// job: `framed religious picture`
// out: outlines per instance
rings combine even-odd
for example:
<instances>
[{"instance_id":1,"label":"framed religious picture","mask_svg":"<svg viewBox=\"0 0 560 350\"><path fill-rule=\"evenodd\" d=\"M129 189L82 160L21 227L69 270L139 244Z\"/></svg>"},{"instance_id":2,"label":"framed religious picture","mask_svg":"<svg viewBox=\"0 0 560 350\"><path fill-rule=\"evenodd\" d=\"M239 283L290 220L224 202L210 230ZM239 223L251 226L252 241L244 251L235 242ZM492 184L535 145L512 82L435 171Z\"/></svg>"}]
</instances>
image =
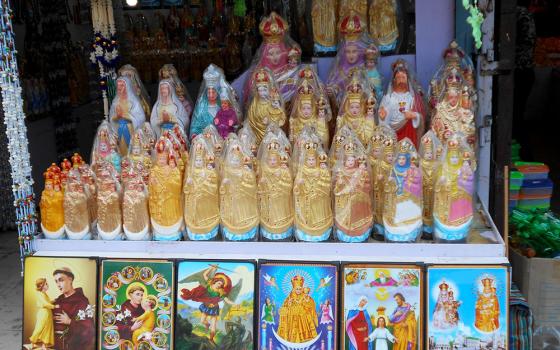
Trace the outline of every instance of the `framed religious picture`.
<instances>
[{"instance_id":1,"label":"framed religious picture","mask_svg":"<svg viewBox=\"0 0 560 350\"><path fill-rule=\"evenodd\" d=\"M94 350L96 345L96 320L97 278L98 264L96 259L65 257L33 257L25 258L24 275L23 330L23 349L30 349L68 350L72 349L87 350Z\"/></svg>"},{"instance_id":2,"label":"framed religious picture","mask_svg":"<svg viewBox=\"0 0 560 350\"><path fill-rule=\"evenodd\" d=\"M101 264L100 305L99 349L106 350L118 349L123 350L144 350L157 349L166 350L173 349L174 279L174 262L163 260L103 260Z\"/></svg>"},{"instance_id":3,"label":"framed religious picture","mask_svg":"<svg viewBox=\"0 0 560 350\"><path fill-rule=\"evenodd\" d=\"M175 344L176 349L189 349L210 348L238 350L251 350L255 341L254 303L256 279L256 264L250 261L189 260L179 262L177 268L177 302Z\"/></svg>"},{"instance_id":4,"label":"framed religious picture","mask_svg":"<svg viewBox=\"0 0 560 350\"><path fill-rule=\"evenodd\" d=\"M424 283L422 269L420 265L382 264L352 264L343 264L341 272L342 296L343 327L344 335L341 339L341 349L360 350L414 350L423 348L422 332L423 310L423 295Z\"/></svg>"},{"instance_id":5,"label":"framed religious picture","mask_svg":"<svg viewBox=\"0 0 560 350\"><path fill-rule=\"evenodd\" d=\"M436 350L445 348L458 349L508 349L508 340L507 331L508 327L509 291L509 267L504 265L442 265L427 267L427 349Z\"/></svg>"},{"instance_id":6,"label":"framed religious picture","mask_svg":"<svg viewBox=\"0 0 560 350\"><path fill-rule=\"evenodd\" d=\"M258 314L259 318L258 349L313 349L332 350L336 349L337 340L338 302L338 265L326 263L268 262L261 262L259 266L259 273Z\"/></svg>"}]
</instances>

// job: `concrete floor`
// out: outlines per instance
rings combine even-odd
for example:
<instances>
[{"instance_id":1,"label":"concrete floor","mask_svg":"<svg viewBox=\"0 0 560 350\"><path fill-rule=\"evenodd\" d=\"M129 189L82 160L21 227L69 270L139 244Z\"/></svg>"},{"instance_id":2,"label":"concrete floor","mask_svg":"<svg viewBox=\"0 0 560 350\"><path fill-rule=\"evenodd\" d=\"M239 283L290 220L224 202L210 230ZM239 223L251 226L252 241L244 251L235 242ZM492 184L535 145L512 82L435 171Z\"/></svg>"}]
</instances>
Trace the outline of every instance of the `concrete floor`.
<instances>
[{"instance_id":1,"label":"concrete floor","mask_svg":"<svg viewBox=\"0 0 560 350\"><path fill-rule=\"evenodd\" d=\"M22 303L23 281L21 274L21 265L17 240L17 234L14 232L0 232L0 300L0 349L20 349L22 344L21 340L22 324Z\"/></svg>"}]
</instances>

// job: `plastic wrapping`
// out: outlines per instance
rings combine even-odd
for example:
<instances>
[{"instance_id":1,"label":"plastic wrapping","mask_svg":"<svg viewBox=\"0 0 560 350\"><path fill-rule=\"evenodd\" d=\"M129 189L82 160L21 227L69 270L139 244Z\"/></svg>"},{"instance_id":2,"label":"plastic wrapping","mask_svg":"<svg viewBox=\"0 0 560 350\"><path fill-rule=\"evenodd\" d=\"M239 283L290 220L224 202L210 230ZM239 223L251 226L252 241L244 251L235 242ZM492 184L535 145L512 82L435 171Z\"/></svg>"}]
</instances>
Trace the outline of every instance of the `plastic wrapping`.
<instances>
[{"instance_id":1,"label":"plastic wrapping","mask_svg":"<svg viewBox=\"0 0 560 350\"><path fill-rule=\"evenodd\" d=\"M68 239L77 240L88 240L92 238L90 227L90 222L88 204L88 190L82 182L78 168L69 170L64 191L64 219L65 229Z\"/></svg>"},{"instance_id":2,"label":"plastic wrapping","mask_svg":"<svg viewBox=\"0 0 560 350\"><path fill-rule=\"evenodd\" d=\"M315 78L312 71L301 71L302 75L308 74L311 78L302 78L298 84L298 89L297 94L293 97L292 109L289 122L289 137L291 142L295 142L305 126L309 126L315 129L316 133L321 137L322 145L325 149L329 146L329 122L332 115L331 110L325 95L322 90L320 84Z\"/></svg>"},{"instance_id":3,"label":"plastic wrapping","mask_svg":"<svg viewBox=\"0 0 560 350\"><path fill-rule=\"evenodd\" d=\"M332 53L336 52L337 46L337 32L336 28L337 22L337 0L312 0L311 11L314 45L314 52L319 55L324 54Z\"/></svg>"},{"instance_id":4,"label":"plastic wrapping","mask_svg":"<svg viewBox=\"0 0 560 350\"><path fill-rule=\"evenodd\" d=\"M124 189L122 203L123 229L126 239L135 241L142 240L146 241L152 238L150 227L149 203L149 196L146 181L137 171L132 170L129 174L129 180L123 185Z\"/></svg>"},{"instance_id":5,"label":"plastic wrapping","mask_svg":"<svg viewBox=\"0 0 560 350\"><path fill-rule=\"evenodd\" d=\"M104 170L99 175L97 178L97 221L97 232L101 240L122 240L123 236L122 231L122 212L121 208L122 190L119 181L110 171Z\"/></svg>"},{"instance_id":6,"label":"plastic wrapping","mask_svg":"<svg viewBox=\"0 0 560 350\"><path fill-rule=\"evenodd\" d=\"M143 143L146 151L151 155L156 143L156 135L150 123L149 122L145 122L142 127L142 131L144 139L143 138Z\"/></svg>"},{"instance_id":7,"label":"plastic wrapping","mask_svg":"<svg viewBox=\"0 0 560 350\"><path fill-rule=\"evenodd\" d=\"M285 135L278 135L276 131L283 133L279 130L269 129L259 148L258 157L258 198L260 218L260 231L261 235L265 240L282 241L293 240L294 209L293 196L293 178L290 166L290 158L287 148Z\"/></svg>"},{"instance_id":8,"label":"plastic wrapping","mask_svg":"<svg viewBox=\"0 0 560 350\"><path fill-rule=\"evenodd\" d=\"M371 233L373 222L372 193L372 188L371 173L367 159L365 149L354 135L345 139L339 153L336 164L332 170L333 177L334 219L336 233L336 237L339 241L346 242L362 242L367 241Z\"/></svg>"},{"instance_id":9,"label":"plastic wrapping","mask_svg":"<svg viewBox=\"0 0 560 350\"><path fill-rule=\"evenodd\" d=\"M149 208L153 232L155 240L178 240L182 237L183 224L182 191L182 178L178 163L179 156L174 150L173 144L167 136L163 136L157 141L155 149L153 164L150 171L149 188Z\"/></svg>"},{"instance_id":10,"label":"plastic wrapping","mask_svg":"<svg viewBox=\"0 0 560 350\"><path fill-rule=\"evenodd\" d=\"M158 93L158 98L153 107L150 122L153 130L158 138L166 130L171 130L175 124L178 124L182 130L186 130L189 123L189 117L176 92L175 87L175 82L171 79L164 79L159 82Z\"/></svg>"},{"instance_id":11,"label":"plastic wrapping","mask_svg":"<svg viewBox=\"0 0 560 350\"><path fill-rule=\"evenodd\" d=\"M119 77L128 77L132 83L132 87L135 94L139 99L141 103L144 114L146 118L150 118L151 114L151 107L152 105L150 97L146 89L136 68L129 64L126 64L121 67L118 72Z\"/></svg>"},{"instance_id":12,"label":"plastic wrapping","mask_svg":"<svg viewBox=\"0 0 560 350\"><path fill-rule=\"evenodd\" d=\"M41 229L46 239L60 239L64 237L65 230L64 223L64 195L61 184L60 177L60 168L53 163L44 174L45 186L42 192L39 207L40 207L41 221Z\"/></svg>"},{"instance_id":13,"label":"plastic wrapping","mask_svg":"<svg viewBox=\"0 0 560 350\"><path fill-rule=\"evenodd\" d=\"M384 192L385 194L383 216L384 232L385 240L391 242L415 242L420 236L423 224L422 217L422 173L418 166L418 157L416 149L410 139L404 138L398 142L397 155L389 177L385 184Z\"/></svg>"},{"instance_id":14,"label":"plastic wrapping","mask_svg":"<svg viewBox=\"0 0 560 350\"><path fill-rule=\"evenodd\" d=\"M405 61L401 59L397 59L392 65L392 76L391 81L381 101L378 113L379 117L380 123L390 127L396 132L398 141L408 137L413 143L416 149L418 146L418 141L423 134L426 112L421 88Z\"/></svg>"},{"instance_id":15,"label":"plastic wrapping","mask_svg":"<svg viewBox=\"0 0 560 350\"><path fill-rule=\"evenodd\" d=\"M401 25L400 14L400 8L398 0L372 0L369 7L369 28L371 37L375 40L380 51L385 54L397 51L400 42L400 37L399 33Z\"/></svg>"},{"instance_id":16,"label":"plastic wrapping","mask_svg":"<svg viewBox=\"0 0 560 350\"><path fill-rule=\"evenodd\" d=\"M441 164L435 186L434 213L434 238L439 242L465 242L469 233L472 224L474 211L473 195L475 190L474 175L475 170L474 155L464 136L460 134L455 134L444 145L444 149L441 160Z\"/></svg>"},{"instance_id":17,"label":"plastic wrapping","mask_svg":"<svg viewBox=\"0 0 560 350\"><path fill-rule=\"evenodd\" d=\"M329 73L327 84L327 88L332 105L339 106L348 84L348 78L352 76L354 71L365 68L366 58L366 52L368 48L378 51L374 43L367 33L367 28L363 18L355 14L341 17L338 27L339 33L339 42L337 55Z\"/></svg>"},{"instance_id":18,"label":"plastic wrapping","mask_svg":"<svg viewBox=\"0 0 560 350\"><path fill-rule=\"evenodd\" d=\"M269 16L263 18L259 26L260 33L263 38L263 42L256 52L250 65L248 77L253 77L255 72L262 68L270 69L278 86L284 101L289 102L295 91L296 76L301 56L301 48L289 35L289 27L287 22L275 12L271 12ZM252 96L253 86L255 82L252 78L248 78L245 83L243 91L243 99L245 106Z\"/></svg>"},{"instance_id":19,"label":"plastic wrapping","mask_svg":"<svg viewBox=\"0 0 560 350\"><path fill-rule=\"evenodd\" d=\"M294 150L294 156L297 161L296 173L293 190L294 196L295 224L295 234L297 239L301 241L317 242L326 241L331 238L333 224L332 193L331 189L332 185L330 168L328 162L328 157L321 145L320 139L310 128L305 128L296 142Z\"/></svg>"},{"instance_id":20,"label":"plastic wrapping","mask_svg":"<svg viewBox=\"0 0 560 350\"><path fill-rule=\"evenodd\" d=\"M253 156L246 151L236 134L231 134L228 138L222 169L220 188L220 211L222 231L225 240L236 241L258 240L259 218L257 198L257 187L256 176L253 168Z\"/></svg>"},{"instance_id":21,"label":"plastic wrapping","mask_svg":"<svg viewBox=\"0 0 560 350\"><path fill-rule=\"evenodd\" d=\"M97 131L92 149L91 158L91 166L95 173L97 173L97 169L100 165L100 164L105 162L111 165L117 173L120 173L120 169L121 157L117 151L116 147L117 143L117 137L107 121L103 121L98 128Z\"/></svg>"},{"instance_id":22,"label":"plastic wrapping","mask_svg":"<svg viewBox=\"0 0 560 350\"><path fill-rule=\"evenodd\" d=\"M141 128L135 132L131 142L129 149L129 153L125 159L127 159L135 163L134 169L141 169L139 175L144 179L146 183L149 176L149 171L151 167L152 163L150 152L149 154L150 141L144 134ZM123 162L121 162L121 166L122 170L121 179L123 179L123 183L124 185L124 180L128 175L124 169Z\"/></svg>"},{"instance_id":23,"label":"plastic wrapping","mask_svg":"<svg viewBox=\"0 0 560 350\"><path fill-rule=\"evenodd\" d=\"M209 240L216 239L219 232L220 222L219 175L216 163L217 158L214 152L215 146L203 135L199 135L193 139L191 146L190 157L190 163L186 170L183 188L184 200L184 218L186 225L186 238L193 240Z\"/></svg>"},{"instance_id":24,"label":"plastic wrapping","mask_svg":"<svg viewBox=\"0 0 560 350\"><path fill-rule=\"evenodd\" d=\"M191 139L202 132L207 125L214 125L219 129L221 134L227 135L230 132L234 132L243 119L242 113L233 89L227 82L223 70L212 63L205 70L203 74L203 81L200 88L192 119L189 135Z\"/></svg>"},{"instance_id":25,"label":"plastic wrapping","mask_svg":"<svg viewBox=\"0 0 560 350\"><path fill-rule=\"evenodd\" d=\"M340 157L343 153L344 144L350 140L354 142L359 140L356 135L347 125L343 125L343 126L339 128L334 136L331 148L329 154L330 167L333 168L339 163Z\"/></svg>"},{"instance_id":26,"label":"plastic wrapping","mask_svg":"<svg viewBox=\"0 0 560 350\"><path fill-rule=\"evenodd\" d=\"M214 125L210 124L203 130L201 136L205 139L208 144L208 146L212 148L212 153L215 158L215 165L219 174L221 167L225 151L225 141L220 135L218 131Z\"/></svg>"},{"instance_id":27,"label":"plastic wrapping","mask_svg":"<svg viewBox=\"0 0 560 350\"><path fill-rule=\"evenodd\" d=\"M94 172L90 166L84 162L83 162L77 166L80 173L82 182L87 189L88 201L88 206L91 231L95 231L97 224L97 178ZM114 174L116 175L116 171Z\"/></svg>"},{"instance_id":28,"label":"plastic wrapping","mask_svg":"<svg viewBox=\"0 0 560 350\"><path fill-rule=\"evenodd\" d=\"M424 238L431 240L433 232L433 216L435 185L440 164L440 158L443 148L436 135L431 129L421 139L419 151L420 161L420 168L422 172L423 204L423 226Z\"/></svg>"},{"instance_id":29,"label":"plastic wrapping","mask_svg":"<svg viewBox=\"0 0 560 350\"><path fill-rule=\"evenodd\" d=\"M345 126L351 129L357 136L364 147L367 147L373 134L375 126L375 98L369 89L369 85L363 76L359 74L355 74L347 87L337 119L337 130ZM368 111L368 106L372 107Z\"/></svg>"},{"instance_id":30,"label":"plastic wrapping","mask_svg":"<svg viewBox=\"0 0 560 350\"><path fill-rule=\"evenodd\" d=\"M271 71L266 68L261 68L254 72L253 78L255 82L253 89L254 93L249 103L246 115L249 123L255 135L257 145L260 145L267 127L271 123L275 123L282 128L286 123L286 115L284 103L277 84Z\"/></svg>"},{"instance_id":31,"label":"plastic wrapping","mask_svg":"<svg viewBox=\"0 0 560 350\"><path fill-rule=\"evenodd\" d=\"M193 101L188 92L185 86L179 77L177 70L173 64L166 64L159 70L159 80L170 79L174 82L175 90L178 97L185 110L187 117L184 127L185 130L188 130L189 124L189 119L192 113L193 109Z\"/></svg>"}]
</instances>

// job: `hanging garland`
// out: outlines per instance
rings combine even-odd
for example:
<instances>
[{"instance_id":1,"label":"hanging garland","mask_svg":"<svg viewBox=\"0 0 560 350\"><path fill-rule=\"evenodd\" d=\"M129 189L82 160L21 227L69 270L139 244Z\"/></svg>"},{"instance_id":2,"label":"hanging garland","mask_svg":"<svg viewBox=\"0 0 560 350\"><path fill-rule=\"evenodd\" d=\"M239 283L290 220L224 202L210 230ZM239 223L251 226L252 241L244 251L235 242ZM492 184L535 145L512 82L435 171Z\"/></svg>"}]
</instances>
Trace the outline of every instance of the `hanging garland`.
<instances>
[{"instance_id":1,"label":"hanging garland","mask_svg":"<svg viewBox=\"0 0 560 350\"><path fill-rule=\"evenodd\" d=\"M2 105L4 113L4 120L8 142L9 162L11 167L12 189L16 214L16 222L19 236L20 252L23 261L23 257L33 252L32 243L37 231L37 220L34 201L33 184L28 146L27 132L23 107L22 90L19 77L15 46L15 39L12 24L12 11L8 0L2 0L0 11L1 20L0 45L1 60L0 65L0 85L2 97Z\"/></svg>"},{"instance_id":2,"label":"hanging garland","mask_svg":"<svg viewBox=\"0 0 560 350\"><path fill-rule=\"evenodd\" d=\"M463 6L469 12L469 16L467 18L467 23L471 24L472 30L472 34L475 41L475 48L480 49L482 45L482 34L481 27L484 20L484 15L480 10L478 6L478 0L474 0L472 5L470 0L462 0Z\"/></svg>"},{"instance_id":3,"label":"hanging garland","mask_svg":"<svg viewBox=\"0 0 560 350\"><path fill-rule=\"evenodd\" d=\"M102 93L104 104L104 112L106 119L109 112L109 101L114 95L114 82L116 78L116 69L120 58L118 50L118 42L116 36L116 30L113 12L112 0L91 0L92 16L92 21L94 36L90 58L92 62L98 66L100 75L99 83Z\"/></svg>"}]
</instances>

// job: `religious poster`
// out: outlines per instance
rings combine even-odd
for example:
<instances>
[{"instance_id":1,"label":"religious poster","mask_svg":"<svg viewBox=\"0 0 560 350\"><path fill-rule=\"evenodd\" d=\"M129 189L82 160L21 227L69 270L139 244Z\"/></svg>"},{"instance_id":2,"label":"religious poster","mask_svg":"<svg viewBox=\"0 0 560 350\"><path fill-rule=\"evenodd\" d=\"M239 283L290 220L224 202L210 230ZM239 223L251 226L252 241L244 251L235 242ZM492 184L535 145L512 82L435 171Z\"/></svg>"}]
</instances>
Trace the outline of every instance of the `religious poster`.
<instances>
[{"instance_id":1,"label":"religious poster","mask_svg":"<svg viewBox=\"0 0 560 350\"><path fill-rule=\"evenodd\" d=\"M148 350L152 349L165 350L173 349L174 281L174 269L173 262L162 260L103 260L101 267L100 303L100 327L99 350Z\"/></svg>"},{"instance_id":2,"label":"religious poster","mask_svg":"<svg viewBox=\"0 0 560 350\"><path fill-rule=\"evenodd\" d=\"M95 350L96 340L97 260L88 258L52 257L33 257L25 258L24 277L23 332L23 349L32 349L67 350L68 349Z\"/></svg>"},{"instance_id":3,"label":"religious poster","mask_svg":"<svg viewBox=\"0 0 560 350\"><path fill-rule=\"evenodd\" d=\"M176 339L175 344L176 349L215 349L248 350L253 349L255 333L254 313L255 281L255 263L247 261L183 261L178 264L177 291Z\"/></svg>"},{"instance_id":4,"label":"religious poster","mask_svg":"<svg viewBox=\"0 0 560 350\"><path fill-rule=\"evenodd\" d=\"M338 266L333 264L323 263L268 262L259 264L259 275L258 314L259 318L258 349L308 349L335 350L337 342Z\"/></svg>"},{"instance_id":5,"label":"religious poster","mask_svg":"<svg viewBox=\"0 0 560 350\"><path fill-rule=\"evenodd\" d=\"M508 349L508 339L507 335L508 323L509 268L505 266L483 266L479 265L445 266L429 266L427 273L427 337L428 349L438 350L443 349L482 349L503 350Z\"/></svg>"},{"instance_id":6,"label":"religious poster","mask_svg":"<svg viewBox=\"0 0 560 350\"><path fill-rule=\"evenodd\" d=\"M344 336L341 340L341 349L362 350L414 350L423 348L422 333L423 291L424 285L422 269L417 265L376 264L348 264L343 266L342 309L344 320L343 324Z\"/></svg>"}]
</instances>

